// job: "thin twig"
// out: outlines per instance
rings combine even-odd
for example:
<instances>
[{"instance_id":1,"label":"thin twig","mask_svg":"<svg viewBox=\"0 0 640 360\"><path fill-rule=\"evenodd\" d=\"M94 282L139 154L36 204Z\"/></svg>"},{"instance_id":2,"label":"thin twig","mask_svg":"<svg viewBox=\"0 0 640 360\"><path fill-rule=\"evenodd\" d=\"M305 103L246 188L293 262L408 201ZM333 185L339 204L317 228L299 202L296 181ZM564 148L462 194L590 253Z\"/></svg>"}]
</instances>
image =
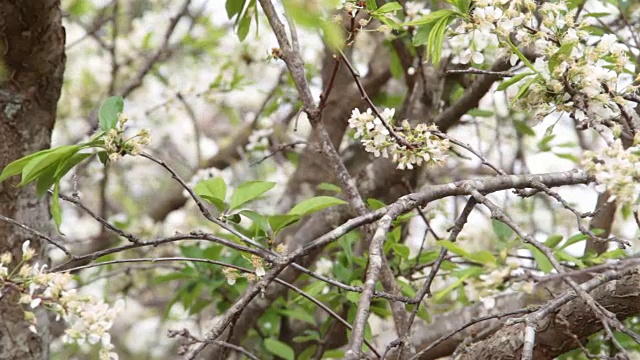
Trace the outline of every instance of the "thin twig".
<instances>
[{"instance_id":1,"label":"thin twig","mask_svg":"<svg viewBox=\"0 0 640 360\"><path fill-rule=\"evenodd\" d=\"M46 241L62 251L68 256L73 259L76 257L67 249L62 245L48 236L24 224L18 222L10 218L0 215L0 220L4 221L19 227L40 238Z\"/></svg>"}]
</instances>

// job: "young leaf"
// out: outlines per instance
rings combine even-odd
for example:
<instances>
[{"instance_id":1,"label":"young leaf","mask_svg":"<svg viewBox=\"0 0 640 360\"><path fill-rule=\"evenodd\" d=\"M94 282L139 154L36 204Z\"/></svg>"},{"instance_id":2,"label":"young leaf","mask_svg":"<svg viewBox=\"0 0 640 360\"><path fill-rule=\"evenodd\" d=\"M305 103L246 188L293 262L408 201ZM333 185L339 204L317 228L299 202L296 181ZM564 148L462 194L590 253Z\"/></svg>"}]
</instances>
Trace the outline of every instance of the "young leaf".
<instances>
[{"instance_id":1,"label":"young leaf","mask_svg":"<svg viewBox=\"0 0 640 360\"><path fill-rule=\"evenodd\" d=\"M527 125L524 121L520 120L513 120L513 123L516 130L520 135L527 136L535 136L535 133L532 128Z\"/></svg>"},{"instance_id":2,"label":"young leaf","mask_svg":"<svg viewBox=\"0 0 640 360\"><path fill-rule=\"evenodd\" d=\"M244 15L240 20L236 31L238 37L241 42L244 41L249 32L250 28L251 20L252 19L249 15L249 11L245 11Z\"/></svg>"},{"instance_id":3,"label":"young leaf","mask_svg":"<svg viewBox=\"0 0 640 360\"><path fill-rule=\"evenodd\" d=\"M22 170L22 178L19 186L23 186L33 181L37 178L50 166L57 168L60 162L65 160L78 151L80 147L76 145L71 145L67 146L63 146L52 149L52 151L43 153L40 155L32 159Z\"/></svg>"},{"instance_id":4,"label":"young leaf","mask_svg":"<svg viewBox=\"0 0 640 360\"><path fill-rule=\"evenodd\" d=\"M0 175L0 182L1 182L10 177L21 173L23 169L31 160L44 154L52 152L55 149L47 149L29 155L22 158L16 160L12 162L5 167Z\"/></svg>"},{"instance_id":5,"label":"young leaf","mask_svg":"<svg viewBox=\"0 0 640 360\"><path fill-rule=\"evenodd\" d=\"M534 258L537 264L539 269L545 273L549 273L553 268L553 267L546 255L544 254L539 250L533 246L529 244L526 244L525 247L531 251Z\"/></svg>"},{"instance_id":6,"label":"young leaf","mask_svg":"<svg viewBox=\"0 0 640 360\"><path fill-rule=\"evenodd\" d=\"M568 153L558 153L554 152L554 155L560 158L572 161L574 163L579 164L580 162L580 157L579 159L576 155Z\"/></svg>"},{"instance_id":7,"label":"young leaf","mask_svg":"<svg viewBox=\"0 0 640 360\"><path fill-rule=\"evenodd\" d=\"M494 115L494 112L492 111L475 108L470 110L466 113L469 115L477 117L490 117Z\"/></svg>"},{"instance_id":8,"label":"young leaf","mask_svg":"<svg viewBox=\"0 0 640 360\"><path fill-rule=\"evenodd\" d=\"M64 160L65 161L60 161L57 167L50 166L37 177L36 192L37 196L42 196L55 182L59 182L62 177L72 168L94 154L87 153L76 153Z\"/></svg>"},{"instance_id":9,"label":"young leaf","mask_svg":"<svg viewBox=\"0 0 640 360\"><path fill-rule=\"evenodd\" d=\"M544 244L548 247L553 249L554 248L562 241L563 237L562 235L558 234L551 234L546 240Z\"/></svg>"},{"instance_id":10,"label":"young leaf","mask_svg":"<svg viewBox=\"0 0 640 360\"><path fill-rule=\"evenodd\" d=\"M380 7L376 10L371 12L371 15L379 15L397 11L403 9L402 5L397 2L389 2Z\"/></svg>"},{"instance_id":11,"label":"young leaf","mask_svg":"<svg viewBox=\"0 0 640 360\"><path fill-rule=\"evenodd\" d=\"M366 0L366 6L367 10L372 11L374 11L379 8L378 7L376 1L377 0Z\"/></svg>"},{"instance_id":12,"label":"young leaf","mask_svg":"<svg viewBox=\"0 0 640 360\"><path fill-rule=\"evenodd\" d=\"M479 252L469 254L467 258L468 259L472 261L486 266L492 268L496 266L497 262L497 261L494 255L490 252L486 250L481 250L483 251L477 251Z\"/></svg>"},{"instance_id":13,"label":"young leaf","mask_svg":"<svg viewBox=\"0 0 640 360\"><path fill-rule=\"evenodd\" d=\"M367 201L368 206L373 210L377 210L386 206L386 204L379 200L374 198L371 198L367 199Z\"/></svg>"},{"instance_id":14,"label":"young leaf","mask_svg":"<svg viewBox=\"0 0 640 360\"><path fill-rule=\"evenodd\" d=\"M290 215L295 215L304 216L314 212L316 212L329 207L339 205L346 204L345 201L334 197L326 196L318 196L303 201L292 208L288 213Z\"/></svg>"},{"instance_id":15,"label":"young leaf","mask_svg":"<svg viewBox=\"0 0 640 360\"><path fill-rule=\"evenodd\" d=\"M52 199L51 213L55 223L58 233L62 234L60 230L61 220L62 220L61 209L59 203L59 196L60 186L59 182L56 182L54 188Z\"/></svg>"},{"instance_id":16,"label":"young leaf","mask_svg":"<svg viewBox=\"0 0 640 360\"><path fill-rule=\"evenodd\" d=\"M273 188L276 184L272 182L256 181L250 181L242 184L235 189L231 197L230 204L230 208L233 209L237 208L241 205L256 198Z\"/></svg>"},{"instance_id":17,"label":"young leaf","mask_svg":"<svg viewBox=\"0 0 640 360\"><path fill-rule=\"evenodd\" d=\"M292 348L287 344L271 338L267 338L264 342L265 347L270 353L286 360L295 360L295 354Z\"/></svg>"},{"instance_id":18,"label":"young leaf","mask_svg":"<svg viewBox=\"0 0 640 360\"><path fill-rule=\"evenodd\" d=\"M455 289L463 284L468 278L478 276L483 272L483 268L474 266L469 267L469 268L462 270L457 274L458 278L452 283L444 289L439 292L435 294L434 299L435 302L439 302L448 294Z\"/></svg>"},{"instance_id":19,"label":"young leaf","mask_svg":"<svg viewBox=\"0 0 640 360\"><path fill-rule=\"evenodd\" d=\"M227 13L228 19L232 19L235 15L240 13L244 7L246 0L226 0L225 7L225 9Z\"/></svg>"},{"instance_id":20,"label":"young leaf","mask_svg":"<svg viewBox=\"0 0 640 360\"><path fill-rule=\"evenodd\" d=\"M514 231L507 225L497 220L493 219L492 221L492 225L494 233L498 238L501 242L505 242L509 241L512 237L514 233Z\"/></svg>"},{"instance_id":21,"label":"young leaf","mask_svg":"<svg viewBox=\"0 0 640 360\"><path fill-rule=\"evenodd\" d=\"M525 65L535 73L539 75L541 75L540 74L526 56L513 44L509 38L507 38L507 42L510 47L512 50Z\"/></svg>"},{"instance_id":22,"label":"young leaf","mask_svg":"<svg viewBox=\"0 0 640 360\"><path fill-rule=\"evenodd\" d=\"M400 24L400 26L420 26L429 24L433 24L440 19L447 17L458 14L454 11L449 9L443 9L430 13L419 19L418 19Z\"/></svg>"},{"instance_id":23,"label":"young leaf","mask_svg":"<svg viewBox=\"0 0 640 360\"><path fill-rule=\"evenodd\" d=\"M225 203L227 187L224 179L218 177L212 179L204 180L200 181L194 188L195 193L199 196L212 203L221 211L224 209L224 203Z\"/></svg>"},{"instance_id":24,"label":"young leaf","mask_svg":"<svg viewBox=\"0 0 640 360\"><path fill-rule=\"evenodd\" d=\"M565 43L559 48L557 52L550 57L548 67L550 72L553 73L554 69L565 59L569 57L573 49L574 45L573 43Z\"/></svg>"},{"instance_id":25,"label":"young leaf","mask_svg":"<svg viewBox=\"0 0 640 360\"><path fill-rule=\"evenodd\" d=\"M437 241L437 244L444 247L451 252L462 257L467 258L469 257L469 253L457 245L450 241L446 240L440 240L442 241Z\"/></svg>"},{"instance_id":26,"label":"young leaf","mask_svg":"<svg viewBox=\"0 0 640 360\"><path fill-rule=\"evenodd\" d=\"M279 231L296 222L300 219L300 215L273 215L268 218L269 225L274 233L276 233Z\"/></svg>"},{"instance_id":27,"label":"young leaf","mask_svg":"<svg viewBox=\"0 0 640 360\"><path fill-rule=\"evenodd\" d=\"M329 183L322 183L317 186L318 191L319 190L330 191L334 192L339 193L341 192L341 188L333 184Z\"/></svg>"},{"instance_id":28,"label":"young leaf","mask_svg":"<svg viewBox=\"0 0 640 360\"><path fill-rule=\"evenodd\" d=\"M520 74L514 75L514 76L500 83L500 84L497 89L499 91L505 90L506 89L524 78L528 76L533 75L533 73L522 73Z\"/></svg>"},{"instance_id":29,"label":"young leaf","mask_svg":"<svg viewBox=\"0 0 640 360\"><path fill-rule=\"evenodd\" d=\"M107 131L114 128L117 124L118 120L118 115L123 112L124 105L123 98L119 96L112 96L103 102L99 110L99 123L100 127L103 131Z\"/></svg>"},{"instance_id":30,"label":"young leaf","mask_svg":"<svg viewBox=\"0 0 640 360\"><path fill-rule=\"evenodd\" d=\"M511 101L511 107L515 104L517 100L524 96L528 91L530 86L536 81L536 77L531 77L524 85L520 87L518 91L514 97Z\"/></svg>"},{"instance_id":31,"label":"young leaf","mask_svg":"<svg viewBox=\"0 0 640 360\"><path fill-rule=\"evenodd\" d=\"M239 214L248 218L255 224L257 228L268 234L269 224L268 218L256 212L249 210L243 210L238 213Z\"/></svg>"}]
</instances>

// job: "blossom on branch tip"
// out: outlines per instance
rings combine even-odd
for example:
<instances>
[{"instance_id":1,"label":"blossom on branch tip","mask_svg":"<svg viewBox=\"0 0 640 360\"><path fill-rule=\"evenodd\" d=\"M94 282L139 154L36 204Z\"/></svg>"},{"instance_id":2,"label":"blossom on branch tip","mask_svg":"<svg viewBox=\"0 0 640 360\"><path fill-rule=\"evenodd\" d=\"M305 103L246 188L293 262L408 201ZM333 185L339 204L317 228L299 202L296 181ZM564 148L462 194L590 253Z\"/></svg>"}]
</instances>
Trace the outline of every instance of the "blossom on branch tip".
<instances>
[{"instance_id":1,"label":"blossom on branch tip","mask_svg":"<svg viewBox=\"0 0 640 360\"><path fill-rule=\"evenodd\" d=\"M374 115L370 108L363 112L356 108L352 112L351 116L348 121L350 127L356 130L354 137L360 139L366 151L372 153L377 157L391 158L394 162L398 163L397 169L413 169L414 165L419 166L423 163L434 164L440 164L444 162L449 145L448 140L439 138L432 133L438 128L434 125L419 124L413 129L407 120L402 121L402 126L395 130L391 128L395 111L386 107L380 114L384 120Z\"/></svg>"},{"instance_id":2,"label":"blossom on branch tip","mask_svg":"<svg viewBox=\"0 0 640 360\"><path fill-rule=\"evenodd\" d=\"M237 269L233 268L230 268L226 267L228 268L223 268L222 271L226 278L229 285L233 285L236 283L236 279L241 276L238 273Z\"/></svg>"},{"instance_id":3,"label":"blossom on branch tip","mask_svg":"<svg viewBox=\"0 0 640 360\"><path fill-rule=\"evenodd\" d=\"M73 289L67 289L74 285L72 277L69 273L48 272L45 265L23 263L28 259L32 258L35 252L30 246L30 241L25 241L22 246L23 254L23 262L17 272L9 273L5 265L0 263L0 284L11 284L10 289L19 293L18 303L30 309L42 307L54 312L57 320L63 319L67 326L62 341L66 342L95 344L99 346L100 359L108 360L119 358L113 349L108 331L111 327L116 316L125 305L121 299L112 306L90 296L81 296ZM32 311L24 310L24 319L30 324L29 330L37 334L37 319ZM10 257L2 254L1 260L10 262Z\"/></svg>"},{"instance_id":4,"label":"blossom on branch tip","mask_svg":"<svg viewBox=\"0 0 640 360\"><path fill-rule=\"evenodd\" d=\"M256 255L252 255L251 259L252 265L255 269L255 272L256 276L261 277L265 276L266 274L263 263L263 259Z\"/></svg>"}]
</instances>

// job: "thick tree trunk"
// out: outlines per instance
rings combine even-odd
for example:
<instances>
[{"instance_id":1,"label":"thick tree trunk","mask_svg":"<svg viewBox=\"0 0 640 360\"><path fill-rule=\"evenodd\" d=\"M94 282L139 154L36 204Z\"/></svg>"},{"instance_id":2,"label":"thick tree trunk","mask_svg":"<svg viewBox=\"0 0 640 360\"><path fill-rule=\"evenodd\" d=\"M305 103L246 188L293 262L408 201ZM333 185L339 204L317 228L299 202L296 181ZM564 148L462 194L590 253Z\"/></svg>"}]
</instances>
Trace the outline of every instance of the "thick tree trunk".
<instances>
[{"instance_id":1,"label":"thick tree trunk","mask_svg":"<svg viewBox=\"0 0 640 360\"><path fill-rule=\"evenodd\" d=\"M50 146L50 137L55 119L57 102L59 98L62 84L65 59L64 51L65 37L58 0L0 0L0 169L16 159ZM23 310L17 303L17 294L6 292L0 301L0 359L48 359L48 341L45 321L40 321L38 334L31 333L24 319ZM47 200L36 198L33 186L23 188L16 188L17 178L0 184L0 214L14 219L46 233L50 231ZM6 223L0 223L0 253L10 251L15 259L21 258L21 244L30 239L33 247L40 251L39 239L33 239L26 233Z\"/></svg>"}]
</instances>

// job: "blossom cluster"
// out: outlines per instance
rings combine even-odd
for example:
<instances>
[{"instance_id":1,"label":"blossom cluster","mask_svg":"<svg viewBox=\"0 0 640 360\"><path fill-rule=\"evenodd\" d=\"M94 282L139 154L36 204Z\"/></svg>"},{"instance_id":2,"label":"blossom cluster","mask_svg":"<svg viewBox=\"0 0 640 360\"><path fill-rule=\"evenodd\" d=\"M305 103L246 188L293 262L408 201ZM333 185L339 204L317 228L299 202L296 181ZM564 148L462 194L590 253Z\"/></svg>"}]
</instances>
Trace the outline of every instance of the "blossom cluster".
<instances>
[{"instance_id":1,"label":"blossom cluster","mask_svg":"<svg viewBox=\"0 0 640 360\"><path fill-rule=\"evenodd\" d=\"M413 129L407 120L403 121L400 127L393 129L391 126L395 110L386 108L380 115L384 118L384 121L373 115L371 109L363 112L356 108L349 119L349 126L356 130L354 138L360 138L367 152L371 152L377 157L382 156L398 163L397 169L413 169L414 165L419 166L423 163L434 164L442 164L446 157L446 152L449 148L449 140L439 138L432 133L438 128L434 125L419 124Z\"/></svg>"},{"instance_id":2,"label":"blossom cluster","mask_svg":"<svg viewBox=\"0 0 640 360\"><path fill-rule=\"evenodd\" d=\"M115 128L109 130L104 137L104 148L108 155L110 161L118 161L123 155L128 154L135 156L140 154L142 150L142 146L150 144L150 135L148 130L144 129L140 130L137 134L130 138L125 138L124 133L125 132L124 128L128 119L125 114L120 114L117 129Z\"/></svg>"},{"instance_id":3,"label":"blossom cluster","mask_svg":"<svg viewBox=\"0 0 640 360\"><path fill-rule=\"evenodd\" d=\"M226 277L228 285L234 285L237 279L241 277L246 277L247 281L253 282L266 275L265 265L265 261L261 257L254 254L249 258L246 259L251 262L252 267L254 268L254 272L249 272L242 274L236 268L230 267L226 267L222 269L222 274ZM279 244L275 250L277 253L282 254L286 252L286 248L284 244Z\"/></svg>"},{"instance_id":4,"label":"blossom cluster","mask_svg":"<svg viewBox=\"0 0 640 360\"><path fill-rule=\"evenodd\" d=\"M589 173L594 175L598 184L596 188L599 192L609 191L611 195L610 199L625 204L633 204L635 201L640 191L640 135L635 136L634 146L625 149L620 139L616 139L611 146L609 146L597 153L592 151L585 151L582 164Z\"/></svg>"},{"instance_id":5,"label":"blossom cluster","mask_svg":"<svg viewBox=\"0 0 640 360\"><path fill-rule=\"evenodd\" d=\"M533 110L537 116L543 116L555 111L566 111L579 120L591 125L620 115L620 108L629 104L622 96L635 92L638 88L631 85L621 86L623 73L629 62L627 47L619 42L614 34L607 34L597 37L589 33L592 18L579 19L576 9L570 9L565 1L547 2L539 6L532 0L482 0L476 2L470 17L456 26L453 47L458 43L459 53L455 60L460 63L483 63L487 54L495 52L500 56L509 57L512 66L522 60L528 68L516 87L520 89L513 99L524 110ZM535 61L528 61L518 48L532 50ZM534 9L540 13L540 22L534 15ZM516 44L510 40L515 38Z\"/></svg>"},{"instance_id":6,"label":"blossom cluster","mask_svg":"<svg viewBox=\"0 0 640 360\"><path fill-rule=\"evenodd\" d=\"M68 326L62 339L67 343L98 345L100 349L99 354L101 360L118 360L118 355L114 352L109 332L115 317L123 309L124 303L121 299L112 307L100 300L78 294L76 290L71 288L73 284L71 275L67 273L54 273L46 271L46 265L31 265L27 262L32 259L35 253L30 246L30 242L26 241L22 248L22 258L10 272L9 267L13 262L12 255L8 252L0 255L0 293L14 291L20 292L19 303L26 308L24 312L25 319L30 324L29 328L32 332L37 333L37 320L33 310L39 307L43 307L56 314L56 320L64 320Z\"/></svg>"}]
</instances>

